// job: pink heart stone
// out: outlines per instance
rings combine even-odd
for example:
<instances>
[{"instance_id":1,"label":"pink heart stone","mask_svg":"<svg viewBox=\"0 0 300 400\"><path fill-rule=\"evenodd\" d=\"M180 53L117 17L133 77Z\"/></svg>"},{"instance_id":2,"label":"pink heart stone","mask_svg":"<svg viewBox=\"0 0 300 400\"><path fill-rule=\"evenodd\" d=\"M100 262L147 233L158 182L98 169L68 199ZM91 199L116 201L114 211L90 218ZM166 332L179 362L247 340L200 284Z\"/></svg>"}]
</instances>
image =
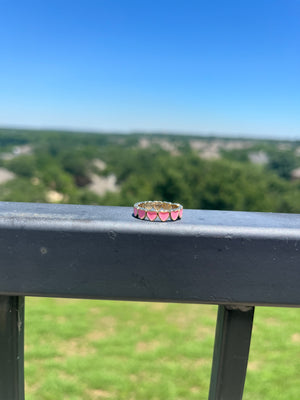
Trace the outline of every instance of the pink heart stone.
<instances>
[{"instance_id":1,"label":"pink heart stone","mask_svg":"<svg viewBox=\"0 0 300 400\"><path fill-rule=\"evenodd\" d=\"M178 217L179 211L171 211L170 215L171 213L171 218L174 222Z\"/></svg>"},{"instance_id":2,"label":"pink heart stone","mask_svg":"<svg viewBox=\"0 0 300 400\"><path fill-rule=\"evenodd\" d=\"M144 219L146 214L147 213L143 210L139 209L138 211L138 215L140 219Z\"/></svg>"},{"instance_id":3,"label":"pink heart stone","mask_svg":"<svg viewBox=\"0 0 300 400\"><path fill-rule=\"evenodd\" d=\"M184 209L180 209L179 212L179 217L182 218L183 210Z\"/></svg>"},{"instance_id":4,"label":"pink heart stone","mask_svg":"<svg viewBox=\"0 0 300 400\"><path fill-rule=\"evenodd\" d=\"M147 214L147 216L150 221L154 221L155 220L157 216L157 212L155 211L148 211Z\"/></svg>"},{"instance_id":5,"label":"pink heart stone","mask_svg":"<svg viewBox=\"0 0 300 400\"><path fill-rule=\"evenodd\" d=\"M159 217L161 220L161 221L165 222L169 217L169 212L159 212Z\"/></svg>"},{"instance_id":6,"label":"pink heart stone","mask_svg":"<svg viewBox=\"0 0 300 400\"><path fill-rule=\"evenodd\" d=\"M136 207L134 207L134 216L136 217L138 213L138 211Z\"/></svg>"}]
</instances>

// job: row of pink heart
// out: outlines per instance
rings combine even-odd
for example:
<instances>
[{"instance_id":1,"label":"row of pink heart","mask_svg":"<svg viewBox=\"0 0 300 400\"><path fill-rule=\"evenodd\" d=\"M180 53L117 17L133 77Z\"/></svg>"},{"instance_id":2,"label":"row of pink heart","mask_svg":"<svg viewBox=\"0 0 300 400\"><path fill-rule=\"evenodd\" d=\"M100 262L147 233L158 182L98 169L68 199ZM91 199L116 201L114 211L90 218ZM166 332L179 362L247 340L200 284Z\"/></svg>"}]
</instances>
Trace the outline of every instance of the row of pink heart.
<instances>
[{"instance_id":1,"label":"row of pink heart","mask_svg":"<svg viewBox=\"0 0 300 400\"><path fill-rule=\"evenodd\" d=\"M144 220L146 216L147 216L150 221L154 221L157 217L158 216L160 220L164 222L168 220L170 218L169 217L174 221L178 219L178 218L182 218L183 209L167 212L146 211L141 209L138 209L134 207L134 216Z\"/></svg>"}]
</instances>

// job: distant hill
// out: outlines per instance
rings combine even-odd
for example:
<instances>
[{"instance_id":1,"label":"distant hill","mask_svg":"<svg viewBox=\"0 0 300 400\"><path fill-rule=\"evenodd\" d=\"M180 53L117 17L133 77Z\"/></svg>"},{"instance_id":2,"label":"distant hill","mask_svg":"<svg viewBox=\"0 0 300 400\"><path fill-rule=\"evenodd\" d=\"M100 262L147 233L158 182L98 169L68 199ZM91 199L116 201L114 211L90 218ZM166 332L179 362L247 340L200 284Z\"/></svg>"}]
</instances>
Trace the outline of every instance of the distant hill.
<instances>
[{"instance_id":1,"label":"distant hill","mask_svg":"<svg viewBox=\"0 0 300 400\"><path fill-rule=\"evenodd\" d=\"M300 184L296 172L300 167L300 141L244 139L206 136L138 133L124 134L54 131L44 130L12 129L2 128L0 132L0 200L10 201L53 202L84 204L123 205L130 206L137 200L158 199L180 202L187 208L289 212L300 212Z\"/></svg>"}]
</instances>

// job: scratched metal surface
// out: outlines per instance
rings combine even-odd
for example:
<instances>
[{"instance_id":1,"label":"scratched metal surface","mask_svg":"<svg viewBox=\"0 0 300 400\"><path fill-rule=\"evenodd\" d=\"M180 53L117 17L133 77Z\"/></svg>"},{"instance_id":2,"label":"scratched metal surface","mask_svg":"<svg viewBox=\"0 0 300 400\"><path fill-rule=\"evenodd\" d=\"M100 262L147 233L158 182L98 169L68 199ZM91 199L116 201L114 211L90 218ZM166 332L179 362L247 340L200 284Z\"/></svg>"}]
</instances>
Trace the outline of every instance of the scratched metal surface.
<instances>
[{"instance_id":1,"label":"scratched metal surface","mask_svg":"<svg viewBox=\"0 0 300 400\"><path fill-rule=\"evenodd\" d=\"M192 210L184 210L183 220L167 223L142 221L132 217L132 208L20 203L0 203L0 294L8 294L87 298L224 304L291 306L300 306L300 215Z\"/></svg>"}]
</instances>

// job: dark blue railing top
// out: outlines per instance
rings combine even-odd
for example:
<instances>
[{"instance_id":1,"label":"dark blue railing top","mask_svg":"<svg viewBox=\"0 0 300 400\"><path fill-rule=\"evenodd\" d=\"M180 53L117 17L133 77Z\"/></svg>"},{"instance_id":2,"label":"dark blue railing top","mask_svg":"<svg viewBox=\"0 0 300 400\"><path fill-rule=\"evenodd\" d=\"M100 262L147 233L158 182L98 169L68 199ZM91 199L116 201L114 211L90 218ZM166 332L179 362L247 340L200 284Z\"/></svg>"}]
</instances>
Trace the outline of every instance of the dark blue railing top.
<instances>
[{"instance_id":1,"label":"dark blue railing top","mask_svg":"<svg viewBox=\"0 0 300 400\"><path fill-rule=\"evenodd\" d=\"M300 215L196 210L184 210L182 220L167 223L142 221L133 217L131 208L72 205L56 205L28 203L0 203L0 294L11 295L27 295L130 300L250 305L300 306Z\"/></svg>"}]
</instances>

